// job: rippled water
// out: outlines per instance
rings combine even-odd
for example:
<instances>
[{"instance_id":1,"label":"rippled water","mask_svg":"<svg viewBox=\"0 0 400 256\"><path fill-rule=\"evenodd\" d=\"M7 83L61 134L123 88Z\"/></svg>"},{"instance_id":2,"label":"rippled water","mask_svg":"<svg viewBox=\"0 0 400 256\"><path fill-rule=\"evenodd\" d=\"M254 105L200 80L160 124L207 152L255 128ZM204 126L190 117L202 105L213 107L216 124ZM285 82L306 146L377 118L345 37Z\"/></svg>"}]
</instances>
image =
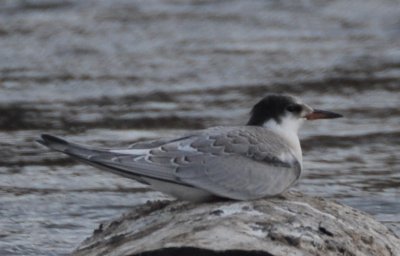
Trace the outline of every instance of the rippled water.
<instances>
[{"instance_id":1,"label":"rippled water","mask_svg":"<svg viewBox=\"0 0 400 256\"><path fill-rule=\"evenodd\" d=\"M58 134L79 142L101 146L124 146L138 140L180 133L189 129L197 129L215 125L245 124L250 107L266 92L287 92L299 96L310 105L339 112L345 115L343 119L306 123L301 132L305 168L302 178L295 188L308 194L332 198L372 214L400 234L400 154L400 7L397 1L340 0L334 1L315 0L301 1L177 1L173 0L133 1L14 1L0 1L0 255L60 255L69 253L103 221L116 217L147 200L165 198L161 193L153 192L132 181L75 162L60 154L48 151L34 142L40 133Z\"/></svg>"}]
</instances>

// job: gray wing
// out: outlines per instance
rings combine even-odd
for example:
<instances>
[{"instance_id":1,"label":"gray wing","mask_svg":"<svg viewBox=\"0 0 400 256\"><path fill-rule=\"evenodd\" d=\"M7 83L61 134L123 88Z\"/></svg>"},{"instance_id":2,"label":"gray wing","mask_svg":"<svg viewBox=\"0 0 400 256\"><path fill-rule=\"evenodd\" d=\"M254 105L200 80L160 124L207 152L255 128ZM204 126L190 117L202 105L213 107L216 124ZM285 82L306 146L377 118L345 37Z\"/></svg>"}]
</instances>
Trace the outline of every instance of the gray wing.
<instances>
[{"instance_id":1,"label":"gray wing","mask_svg":"<svg viewBox=\"0 0 400 256\"><path fill-rule=\"evenodd\" d=\"M177 142L177 141L186 139L187 137L157 141L141 142L134 144L129 149L120 149L116 150L95 148L70 142L58 137L46 134L42 134L40 139L36 141L52 149L66 154L73 158L85 163L92 165L101 169L115 173L122 176L135 179L143 183L149 184L142 178L145 177L172 182L178 182L176 177L173 174L174 168L170 166L169 157L168 158L164 156L158 159L166 160L164 165L162 161L153 162L152 153L158 149L150 146L160 146L165 144Z\"/></svg>"},{"instance_id":2,"label":"gray wing","mask_svg":"<svg viewBox=\"0 0 400 256\"><path fill-rule=\"evenodd\" d=\"M162 146L162 145L171 143L177 141L185 139L191 137L191 135L188 135L188 136L177 138L165 138L152 140L140 141L133 144L129 146L129 149L150 149Z\"/></svg>"},{"instance_id":3,"label":"gray wing","mask_svg":"<svg viewBox=\"0 0 400 256\"><path fill-rule=\"evenodd\" d=\"M247 127L245 131L239 129L216 135L205 136L191 143L191 146L201 152L201 155L195 155L186 157L187 162L178 167L176 171L176 175L180 180L193 186L198 187L223 197L242 200L253 199L276 195L282 193L299 178L301 170L301 165L295 157L284 140L269 131L261 130L257 128L251 129Z\"/></svg>"},{"instance_id":4,"label":"gray wing","mask_svg":"<svg viewBox=\"0 0 400 256\"><path fill-rule=\"evenodd\" d=\"M300 174L301 166L291 152L284 140L269 131L255 127L246 127L245 129L239 128L215 128L184 137L165 141L159 143L151 142L150 144L158 146L151 148L140 148L136 147L124 150L94 150L90 148L88 152L76 154L82 147L77 150L77 145L69 143L67 149L59 150L70 155L74 156L94 165L107 168L122 175L138 179L138 177L148 177L181 184L188 185L200 188L222 197L243 200L252 199L275 195L281 193L297 180Z\"/></svg>"}]
</instances>

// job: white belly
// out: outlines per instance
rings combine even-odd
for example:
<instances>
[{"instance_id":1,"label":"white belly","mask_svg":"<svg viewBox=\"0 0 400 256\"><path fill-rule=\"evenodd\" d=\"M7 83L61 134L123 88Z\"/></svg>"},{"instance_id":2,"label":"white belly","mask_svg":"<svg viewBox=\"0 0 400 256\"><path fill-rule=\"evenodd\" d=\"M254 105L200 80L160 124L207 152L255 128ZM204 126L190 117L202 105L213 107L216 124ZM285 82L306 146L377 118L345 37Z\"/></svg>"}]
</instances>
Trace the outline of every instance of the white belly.
<instances>
[{"instance_id":1,"label":"white belly","mask_svg":"<svg viewBox=\"0 0 400 256\"><path fill-rule=\"evenodd\" d=\"M188 186L180 185L175 183L171 183L154 179L142 177L142 181L143 180L149 183L151 187L158 191L171 195L179 199L196 202L204 202L212 200L215 196L208 192L200 189Z\"/></svg>"}]
</instances>

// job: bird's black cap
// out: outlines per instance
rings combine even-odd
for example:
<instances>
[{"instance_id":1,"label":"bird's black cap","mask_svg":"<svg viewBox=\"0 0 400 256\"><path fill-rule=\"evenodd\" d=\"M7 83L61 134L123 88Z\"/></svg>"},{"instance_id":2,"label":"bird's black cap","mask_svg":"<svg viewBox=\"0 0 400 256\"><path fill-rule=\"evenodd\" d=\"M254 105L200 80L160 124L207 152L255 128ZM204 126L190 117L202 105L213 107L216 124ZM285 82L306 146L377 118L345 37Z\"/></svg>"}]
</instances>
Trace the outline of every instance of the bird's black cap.
<instances>
[{"instance_id":1,"label":"bird's black cap","mask_svg":"<svg viewBox=\"0 0 400 256\"><path fill-rule=\"evenodd\" d=\"M269 94L258 102L251 110L251 116L247 124L248 125L258 126L262 126L267 120L274 119L277 123L281 123L281 118L286 110L289 106L296 108L297 104L295 99L293 96L282 94ZM299 110L301 111L301 107Z\"/></svg>"}]
</instances>

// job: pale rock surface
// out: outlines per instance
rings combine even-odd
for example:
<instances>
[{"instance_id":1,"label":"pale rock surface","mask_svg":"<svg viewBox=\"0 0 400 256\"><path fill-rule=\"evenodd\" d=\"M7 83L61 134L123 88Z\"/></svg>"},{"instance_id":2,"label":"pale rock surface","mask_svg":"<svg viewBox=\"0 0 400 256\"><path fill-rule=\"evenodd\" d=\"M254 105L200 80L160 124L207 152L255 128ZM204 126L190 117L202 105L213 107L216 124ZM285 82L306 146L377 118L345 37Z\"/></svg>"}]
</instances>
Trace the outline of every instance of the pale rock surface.
<instances>
[{"instance_id":1,"label":"pale rock surface","mask_svg":"<svg viewBox=\"0 0 400 256\"><path fill-rule=\"evenodd\" d=\"M101 255L211 255L280 255L284 256L319 255L366 255L393 256L400 255L400 239L391 230L368 215L350 207L326 199L306 196L296 192L289 192L282 197L246 202L228 201L198 204L174 201L153 202L139 207L116 220L103 224L94 232L93 236L84 241L72 255L78 256Z\"/></svg>"}]
</instances>

